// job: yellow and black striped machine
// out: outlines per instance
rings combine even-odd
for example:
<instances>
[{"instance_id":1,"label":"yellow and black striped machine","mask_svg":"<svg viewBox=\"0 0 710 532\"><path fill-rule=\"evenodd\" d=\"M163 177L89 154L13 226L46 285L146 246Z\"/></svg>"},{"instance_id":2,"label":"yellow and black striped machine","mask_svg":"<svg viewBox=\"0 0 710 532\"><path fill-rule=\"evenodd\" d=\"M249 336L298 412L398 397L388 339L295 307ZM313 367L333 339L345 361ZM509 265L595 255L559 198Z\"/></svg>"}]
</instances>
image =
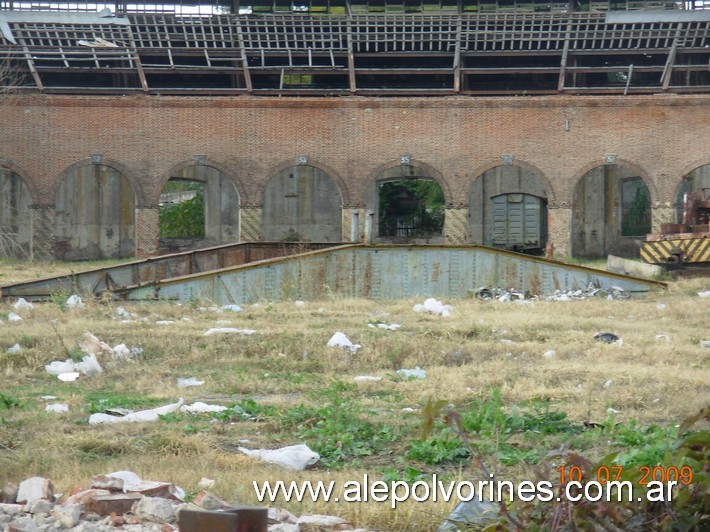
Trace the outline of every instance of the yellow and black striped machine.
<instances>
[{"instance_id":1,"label":"yellow and black striped machine","mask_svg":"<svg viewBox=\"0 0 710 532\"><path fill-rule=\"evenodd\" d=\"M677 224L661 224L661 234L648 234L646 241L641 244L640 257L645 262L673 267L710 265L710 188L686 194L684 198L683 223Z\"/></svg>"}]
</instances>

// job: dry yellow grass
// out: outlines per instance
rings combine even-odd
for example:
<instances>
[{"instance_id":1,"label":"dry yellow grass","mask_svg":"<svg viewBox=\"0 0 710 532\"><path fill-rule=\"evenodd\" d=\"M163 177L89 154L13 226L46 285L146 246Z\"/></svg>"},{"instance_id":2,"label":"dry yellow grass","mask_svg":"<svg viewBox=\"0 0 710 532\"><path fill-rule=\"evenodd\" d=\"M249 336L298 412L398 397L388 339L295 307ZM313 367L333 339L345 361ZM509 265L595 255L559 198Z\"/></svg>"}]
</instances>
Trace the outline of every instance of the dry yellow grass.
<instances>
[{"instance_id":1,"label":"dry yellow grass","mask_svg":"<svg viewBox=\"0 0 710 532\"><path fill-rule=\"evenodd\" d=\"M60 491L85 483L93 475L127 468L147 479L172 481L194 494L201 476L217 480L213 492L234 503L256 503L252 480L361 480L364 474L380 478L384 467L403 468L403 449L419 428L421 407L432 397L461 406L498 388L507 407L538 399L576 422L603 422L614 408L617 423L635 419L642 425L671 425L707 406L710 398L710 350L699 347L699 340L710 339L709 300L699 298L696 292L710 288L709 280L697 279L670 283L669 290L629 301L590 300L569 302L536 301L531 305L471 300L450 300L455 312L448 318L414 313L411 307L421 299L399 302L333 299L297 306L292 302L262 302L239 313L219 313L189 305L86 301L86 309L63 309L60 298L20 313L24 320L0 325L0 392L21 405L0 409L0 483L15 482L34 475L50 477ZM239 440L250 440L249 446L273 447L300 443L279 419L231 423L200 417L142 424L88 426L89 406L103 396L129 398L140 409L185 399L187 403L199 401L227 405L243 397L284 408L325 403L309 392L323 390L336 378L357 386L357 399L373 419L401 427L406 435L390 455L360 458L337 470L318 469L294 473L247 458L236 450ZM452 504L401 504L395 513L385 504L318 503L281 505L293 511L335 514L378 530L434 530ZM64 384L45 372L44 365L67 357L88 330L112 346L121 343L142 348L144 353L135 363L119 363L103 358L104 374ZM48 273L66 273L67 266L0 264L0 284L29 279ZM363 348L355 354L325 346L334 331L342 331ZM45 414L42 395L54 395L71 408L67 414ZM252 336L225 334L203 337L204 330L218 325L258 331ZM427 380L409 381L394 378L395 369L425 367ZM523 480L527 472L525 466L495 464L504 479ZM593 342L594 333L611 331L623 338L623 346ZM178 388L175 378L193 376L206 381L202 387ZM399 331L373 330L366 325L374 320L403 325ZM428 470L467 478L476 472L436 466ZM115 312L119 305L138 315L134 321L124 324ZM383 375L383 381L353 383L356 375ZM611 450L600 444L585 451L596 459ZM4 352L17 342L23 347L17 355ZM0 317L12 310L10 303L0 304ZM551 349L557 353L551 359L542 355ZM415 413L403 413L403 407L415 408ZM158 326L159 319L175 322Z\"/></svg>"}]
</instances>

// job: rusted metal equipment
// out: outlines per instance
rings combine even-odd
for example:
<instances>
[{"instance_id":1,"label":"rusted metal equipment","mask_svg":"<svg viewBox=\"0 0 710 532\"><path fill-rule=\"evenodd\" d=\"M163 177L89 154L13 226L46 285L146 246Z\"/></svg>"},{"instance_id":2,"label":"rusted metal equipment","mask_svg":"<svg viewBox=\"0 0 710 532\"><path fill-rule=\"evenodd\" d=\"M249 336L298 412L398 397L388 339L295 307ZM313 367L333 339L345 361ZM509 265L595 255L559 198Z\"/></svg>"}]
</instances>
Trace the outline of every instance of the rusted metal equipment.
<instances>
[{"instance_id":1,"label":"rusted metal equipment","mask_svg":"<svg viewBox=\"0 0 710 532\"><path fill-rule=\"evenodd\" d=\"M387 245L368 246L359 244L344 246L182 277L161 280L138 287L114 291L117 297L133 300L180 300L185 301L208 300L218 304L244 304L262 300L285 300L292 299L317 300L332 296L394 300L417 296L430 297L465 298L480 286L514 288L518 291L543 295L552 294L557 290L586 289L590 284L603 289L617 286L632 294L643 294L655 288L665 288L664 283L559 262L483 246L409 246Z\"/></svg>"},{"instance_id":2,"label":"rusted metal equipment","mask_svg":"<svg viewBox=\"0 0 710 532\"><path fill-rule=\"evenodd\" d=\"M661 234L649 234L645 242L641 244L640 255L642 260L649 263L663 265L673 269L681 268L685 266L710 266L710 188L685 194L681 224L661 224Z\"/></svg>"},{"instance_id":3,"label":"rusted metal equipment","mask_svg":"<svg viewBox=\"0 0 710 532\"><path fill-rule=\"evenodd\" d=\"M0 287L0 301L12 297L22 297L28 300L46 300L57 294L100 295L106 291L111 292L141 286L147 283L151 285L160 280L235 266L257 261L341 245L337 243L265 242L252 242L248 243L230 244L156 257L115 266L106 267L55 277L20 283Z\"/></svg>"},{"instance_id":4,"label":"rusted metal equipment","mask_svg":"<svg viewBox=\"0 0 710 532\"><path fill-rule=\"evenodd\" d=\"M189 508L183 509L179 512L178 523L181 530L188 532L266 532L268 527L268 513L267 508L246 506L239 506L231 509L218 511L210 511Z\"/></svg>"}]
</instances>

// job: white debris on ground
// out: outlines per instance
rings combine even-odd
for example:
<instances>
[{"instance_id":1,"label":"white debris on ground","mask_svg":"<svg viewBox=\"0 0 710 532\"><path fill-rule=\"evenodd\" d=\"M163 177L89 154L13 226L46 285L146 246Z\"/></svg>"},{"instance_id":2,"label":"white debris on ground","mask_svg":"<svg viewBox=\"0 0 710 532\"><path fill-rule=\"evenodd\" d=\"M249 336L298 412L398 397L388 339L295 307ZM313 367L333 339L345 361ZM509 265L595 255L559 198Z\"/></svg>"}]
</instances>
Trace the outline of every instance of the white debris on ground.
<instances>
[{"instance_id":1,"label":"white debris on ground","mask_svg":"<svg viewBox=\"0 0 710 532\"><path fill-rule=\"evenodd\" d=\"M339 332L334 333L327 343L327 347L339 347L350 351L354 353L362 347L360 344L353 344L344 333L337 331Z\"/></svg>"},{"instance_id":2,"label":"white debris on ground","mask_svg":"<svg viewBox=\"0 0 710 532\"><path fill-rule=\"evenodd\" d=\"M73 309L85 308L85 305L81 297L77 295L70 295L65 304L66 308Z\"/></svg>"},{"instance_id":3,"label":"white debris on ground","mask_svg":"<svg viewBox=\"0 0 710 532\"><path fill-rule=\"evenodd\" d=\"M206 381L201 381L192 376L188 378L177 378L177 382L178 386L182 388L195 386L199 386L203 385Z\"/></svg>"},{"instance_id":4,"label":"white debris on ground","mask_svg":"<svg viewBox=\"0 0 710 532\"><path fill-rule=\"evenodd\" d=\"M79 345L80 349L84 352L90 355L107 355L115 360L126 361L133 360L143 353L143 349L138 347L127 348L126 344L118 344L113 348L89 332L85 332Z\"/></svg>"},{"instance_id":5,"label":"white debris on ground","mask_svg":"<svg viewBox=\"0 0 710 532\"><path fill-rule=\"evenodd\" d=\"M7 320L10 322L13 322L22 321L22 317L17 314L13 312L9 312L7 316Z\"/></svg>"},{"instance_id":6,"label":"white debris on ground","mask_svg":"<svg viewBox=\"0 0 710 532\"><path fill-rule=\"evenodd\" d=\"M379 329L390 330L394 331L399 329L402 325L394 323L392 324L386 324L382 322L378 322L372 323L373 322L369 323L368 324L368 328Z\"/></svg>"},{"instance_id":7,"label":"white debris on ground","mask_svg":"<svg viewBox=\"0 0 710 532\"><path fill-rule=\"evenodd\" d=\"M502 302L513 302L524 305L531 306L533 301L539 299L544 299L550 301L564 301L583 300L595 297L604 297L609 300L628 299L632 296L620 286L612 286L607 289L602 289L594 283L590 283L587 287L582 289L556 290L555 293L543 297L522 292L513 288L487 287L481 287L471 292L475 298L483 300L496 300Z\"/></svg>"},{"instance_id":8,"label":"white debris on ground","mask_svg":"<svg viewBox=\"0 0 710 532\"><path fill-rule=\"evenodd\" d=\"M84 356L81 362L76 362L71 359L67 359L64 361L54 361L47 365L45 365L45 369L50 375L54 375L66 382L74 380L79 376L79 372L83 373L88 376L99 374L104 371L93 354Z\"/></svg>"},{"instance_id":9,"label":"white debris on ground","mask_svg":"<svg viewBox=\"0 0 710 532\"><path fill-rule=\"evenodd\" d=\"M554 350L549 350L544 353L543 352L543 357L549 359L555 358L556 354L556 351Z\"/></svg>"},{"instance_id":10,"label":"white debris on ground","mask_svg":"<svg viewBox=\"0 0 710 532\"><path fill-rule=\"evenodd\" d=\"M422 312L439 315L443 317L448 317L453 310L453 306L443 304L442 302L433 298L427 298L423 304L418 304L414 305L413 310L416 312Z\"/></svg>"},{"instance_id":11,"label":"white debris on ground","mask_svg":"<svg viewBox=\"0 0 710 532\"><path fill-rule=\"evenodd\" d=\"M23 298L19 298L13 306L14 309L18 311L25 310L32 310L34 307L34 305Z\"/></svg>"},{"instance_id":12,"label":"white debris on ground","mask_svg":"<svg viewBox=\"0 0 710 532\"><path fill-rule=\"evenodd\" d=\"M701 298L710 298L710 290L706 291L704 291L698 292L698 296Z\"/></svg>"},{"instance_id":13,"label":"white debris on ground","mask_svg":"<svg viewBox=\"0 0 710 532\"><path fill-rule=\"evenodd\" d=\"M242 312L242 308L238 305L234 304L229 304L231 305L225 305L220 308L225 311L238 312Z\"/></svg>"},{"instance_id":14,"label":"white debris on ground","mask_svg":"<svg viewBox=\"0 0 710 532\"><path fill-rule=\"evenodd\" d=\"M178 402L152 409L134 412L121 416L115 416L103 413L94 413L89 418L89 424L93 425L109 423L136 422L146 422L157 421L161 415L165 415L180 410L184 403L184 399L181 397Z\"/></svg>"},{"instance_id":15,"label":"white debris on ground","mask_svg":"<svg viewBox=\"0 0 710 532\"><path fill-rule=\"evenodd\" d=\"M157 326L158 325L170 325L176 323L172 320L159 320L155 322Z\"/></svg>"},{"instance_id":16,"label":"white debris on ground","mask_svg":"<svg viewBox=\"0 0 710 532\"><path fill-rule=\"evenodd\" d=\"M15 354L19 353L22 349L20 345L17 343L12 346L8 348L7 347L6 353L11 354Z\"/></svg>"},{"instance_id":17,"label":"white debris on ground","mask_svg":"<svg viewBox=\"0 0 710 532\"><path fill-rule=\"evenodd\" d=\"M426 379L426 371L417 366L414 369L400 369L396 371L397 375L398 375L406 379Z\"/></svg>"},{"instance_id":18,"label":"white debris on ground","mask_svg":"<svg viewBox=\"0 0 710 532\"><path fill-rule=\"evenodd\" d=\"M368 381L377 382L382 380L382 377L376 376L372 376L363 375L354 377L355 382L356 381Z\"/></svg>"},{"instance_id":19,"label":"white debris on ground","mask_svg":"<svg viewBox=\"0 0 710 532\"><path fill-rule=\"evenodd\" d=\"M132 313L127 311L122 307L117 307L116 312L116 313L118 317L123 318L127 320L132 320L132 319L137 317L136 313Z\"/></svg>"},{"instance_id":20,"label":"white debris on ground","mask_svg":"<svg viewBox=\"0 0 710 532\"><path fill-rule=\"evenodd\" d=\"M284 467L289 469L301 471L316 464L320 459L320 455L312 450L305 444L299 444L273 450L265 449L256 449L252 450L242 447L237 448L242 452L248 456L259 458L263 461Z\"/></svg>"},{"instance_id":21,"label":"white debris on ground","mask_svg":"<svg viewBox=\"0 0 710 532\"><path fill-rule=\"evenodd\" d=\"M666 342L670 342L671 340L670 336L666 334L658 334L655 336L655 340L665 340Z\"/></svg>"},{"instance_id":22,"label":"white debris on ground","mask_svg":"<svg viewBox=\"0 0 710 532\"><path fill-rule=\"evenodd\" d=\"M227 410L227 407L219 405L210 405L203 402L198 401L190 405L183 405L179 410L183 412L194 413L208 413L219 412Z\"/></svg>"},{"instance_id":23,"label":"white debris on ground","mask_svg":"<svg viewBox=\"0 0 710 532\"><path fill-rule=\"evenodd\" d=\"M254 330L248 329L226 328L209 328L202 336L209 336L214 334L223 333L227 334L231 333L245 335L251 335L257 332Z\"/></svg>"},{"instance_id":24,"label":"white debris on ground","mask_svg":"<svg viewBox=\"0 0 710 532\"><path fill-rule=\"evenodd\" d=\"M69 410L68 405L63 403L50 403L52 404L47 404L45 407L45 412L54 412L59 413L68 412Z\"/></svg>"}]
</instances>

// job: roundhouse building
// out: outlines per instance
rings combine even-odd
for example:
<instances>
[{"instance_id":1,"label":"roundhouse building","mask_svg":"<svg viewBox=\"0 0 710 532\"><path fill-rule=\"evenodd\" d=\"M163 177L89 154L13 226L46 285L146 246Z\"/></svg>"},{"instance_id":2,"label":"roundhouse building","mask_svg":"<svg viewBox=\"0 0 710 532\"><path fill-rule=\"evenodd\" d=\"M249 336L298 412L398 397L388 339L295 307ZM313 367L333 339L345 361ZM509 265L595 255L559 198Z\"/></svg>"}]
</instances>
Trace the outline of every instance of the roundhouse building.
<instances>
[{"instance_id":1,"label":"roundhouse building","mask_svg":"<svg viewBox=\"0 0 710 532\"><path fill-rule=\"evenodd\" d=\"M243 241L362 241L411 243L484 244L537 254L553 245L556 252L582 257L637 256L639 242L665 222L678 221L684 193L710 187L710 13L710 2L622 1L462 0L178 0L169 4L0 1L0 254L74 260L154 255L162 251Z\"/></svg>"}]
</instances>

